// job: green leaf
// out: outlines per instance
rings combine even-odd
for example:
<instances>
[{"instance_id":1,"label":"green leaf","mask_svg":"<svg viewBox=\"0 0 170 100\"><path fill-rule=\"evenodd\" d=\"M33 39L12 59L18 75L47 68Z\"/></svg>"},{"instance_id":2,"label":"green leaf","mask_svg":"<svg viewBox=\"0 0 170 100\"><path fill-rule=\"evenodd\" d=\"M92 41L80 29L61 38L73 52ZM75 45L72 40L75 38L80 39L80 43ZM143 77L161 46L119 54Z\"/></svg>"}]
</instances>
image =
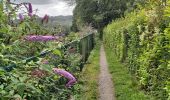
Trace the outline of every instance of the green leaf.
<instances>
[{"instance_id":1,"label":"green leaf","mask_svg":"<svg viewBox=\"0 0 170 100\"><path fill-rule=\"evenodd\" d=\"M22 98L19 94L15 94L14 97L15 99L22 100Z\"/></svg>"},{"instance_id":2,"label":"green leaf","mask_svg":"<svg viewBox=\"0 0 170 100\"><path fill-rule=\"evenodd\" d=\"M60 77L58 75L54 75L53 79L56 80L58 80Z\"/></svg>"},{"instance_id":3,"label":"green leaf","mask_svg":"<svg viewBox=\"0 0 170 100\"><path fill-rule=\"evenodd\" d=\"M5 72L1 67L0 69L0 75L4 75L5 73Z\"/></svg>"},{"instance_id":4,"label":"green leaf","mask_svg":"<svg viewBox=\"0 0 170 100\"><path fill-rule=\"evenodd\" d=\"M8 93L11 95L15 94L14 93L14 90L12 90Z\"/></svg>"},{"instance_id":5,"label":"green leaf","mask_svg":"<svg viewBox=\"0 0 170 100\"><path fill-rule=\"evenodd\" d=\"M5 90L1 90L3 91L0 91L2 95L6 94L7 92Z\"/></svg>"},{"instance_id":6,"label":"green leaf","mask_svg":"<svg viewBox=\"0 0 170 100\"><path fill-rule=\"evenodd\" d=\"M46 71L51 72L52 70L51 66L49 65L43 64L41 67L41 69Z\"/></svg>"},{"instance_id":7,"label":"green leaf","mask_svg":"<svg viewBox=\"0 0 170 100\"><path fill-rule=\"evenodd\" d=\"M21 97L22 95L23 97L24 91L26 88L26 87L25 83L19 83L17 86L18 93Z\"/></svg>"},{"instance_id":8,"label":"green leaf","mask_svg":"<svg viewBox=\"0 0 170 100\"><path fill-rule=\"evenodd\" d=\"M18 78L12 77L9 78L12 80L12 83L16 83L20 81L16 79Z\"/></svg>"},{"instance_id":9,"label":"green leaf","mask_svg":"<svg viewBox=\"0 0 170 100\"><path fill-rule=\"evenodd\" d=\"M57 49L53 51L53 54L58 55L61 57L61 52Z\"/></svg>"},{"instance_id":10,"label":"green leaf","mask_svg":"<svg viewBox=\"0 0 170 100\"><path fill-rule=\"evenodd\" d=\"M167 69L170 69L170 62L169 60L167 67Z\"/></svg>"},{"instance_id":11,"label":"green leaf","mask_svg":"<svg viewBox=\"0 0 170 100\"><path fill-rule=\"evenodd\" d=\"M28 86L29 90L30 88L32 93L37 93L35 92L39 93L42 93L40 89L38 89L31 84L27 84L27 88Z\"/></svg>"},{"instance_id":12,"label":"green leaf","mask_svg":"<svg viewBox=\"0 0 170 100\"><path fill-rule=\"evenodd\" d=\"M4 85L2 83L0 86L1 91L2 90L4 89Z\"/></svg>"},{"instance_id":13,"label":"green leaf","mask_svg":"<svg viewBox=\"0 0 170 100\"><path fill-rule=\"evenodd\" d=\"M23 82L28 78L25 76L21 77L19 77L19 79L22 83Z\"/></svg>"},{"instance_id":14,"label":"green leaf","mask_svg":"<svg viewBox=\"0 0 170 100\"><path fill-rule=\"evenodd\" d=\"M25 28L26 27L30 29L31 29L31 28L30 24L26 22L25 24Z\"/></svg>"},{"instance_id":15,"label":"green leaf","mask_svg":"<svg viewBox=\"0 0 170 100\"><path fill-rule=\"evenodd\" d=\"M62 46L61 42L60 44L59 42L58 47L61 48Z\"/></svg>"}]
</instances>

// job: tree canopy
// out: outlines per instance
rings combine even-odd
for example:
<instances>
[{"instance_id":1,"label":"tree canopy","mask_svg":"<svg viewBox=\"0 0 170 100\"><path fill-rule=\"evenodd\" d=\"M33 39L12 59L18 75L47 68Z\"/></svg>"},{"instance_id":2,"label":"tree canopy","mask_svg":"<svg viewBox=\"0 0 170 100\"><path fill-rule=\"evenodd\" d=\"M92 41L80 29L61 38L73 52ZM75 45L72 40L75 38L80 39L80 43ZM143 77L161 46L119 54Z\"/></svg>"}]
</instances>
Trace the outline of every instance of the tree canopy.
<instances>
[{"instance_id":1,"label":"tree canopy","mask_svg":"<svg viewBox=\"0 0 170 100\"><path fill-rule=\"evenodd\" d=\"M87 25L90 25L95 28L99 30L102 30L105 25L106 25L113 20L120 17L124 16L124 12L128 9L127 8L133 7L134 1L135 0L76 0L76 6L74 10L74 16L72 29L73 31L77 31L81 28L80 27Z\"/></svg>"}]
</instances>

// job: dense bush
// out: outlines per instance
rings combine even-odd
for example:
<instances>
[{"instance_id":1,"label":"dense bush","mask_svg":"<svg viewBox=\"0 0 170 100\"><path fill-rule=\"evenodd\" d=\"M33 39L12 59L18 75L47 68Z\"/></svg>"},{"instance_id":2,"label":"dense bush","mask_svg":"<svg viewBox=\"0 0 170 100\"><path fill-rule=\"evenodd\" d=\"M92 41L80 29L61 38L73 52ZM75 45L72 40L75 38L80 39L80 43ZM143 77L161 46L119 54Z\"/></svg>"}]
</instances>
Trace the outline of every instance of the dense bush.
<instances>
[{"instance_id":1,"label":"dense bush","mask_svg":"<svg viewBox=\"0 0 170 100\"><path fill-rule=\"evenodd\" d=\"M57 31L56 26L53 30L45 26L45 23L40 23L37 19L36 15L33 15L33 9L31 4L29 3L14 4L8 1L11 0L1 0L0 3L0 100L25 100L23 99L30 100L66 100L75 92L77 92L76 85L75 87L67 88L64 84L68 81L64 78L56 75L52 72L52 68L56 67L65 69L66 70L73 74L77 77L79 73L80 68L79 67L79 63L81 59L81 55L78 52L77 45L61 49L54 50L56 48L65 45L61 42L71 41L78 38L69 37L71 38L64 39L65 34L61 34L62 31ZM36 42L37 38L32 39L28 40L25 37L37 36L42 37L42 35L50 36L58 38L53 41L49 41L45 40L37 41ZM34 60L26 63L26 59L29 57L36 56L49 50L53 50L52 52L45 56L38 57ZM26 11L22 16L20 13L19 18L17 14L18 9L26 6L28 8L28 12ZM12 71L8 72L8 70L3 70L9 65L13 65L14 63L16 66ZM41 20L48 20L47 15Z\"/></svg>"},{"instance_id":2,"label":"dense bush","mask_svg":"<svg viewBox=\"0 0 170 100\"><path fill-rule=\"evenodd\" d=\"M148 9L147 7L146 7L140 10L138 10L126 15L125 18L121 18L114 21L110 24L104 29L104 42L106 46L113 49L113 51L118 59L122 62L128 63L127 64L130 72L135 76L138 81L141 88L155 96L159 99L166 100L170 94L169 90L170 90L169 86L170 76L170 70L169 66L170 60L170 33L169 29L170 29L168 24L170 23L169 18L163 16L164 12L164 9L168 9L168 8L161 5L159 1L154 1L156 2L149 3Z\"/></svg>"}]
</instances>

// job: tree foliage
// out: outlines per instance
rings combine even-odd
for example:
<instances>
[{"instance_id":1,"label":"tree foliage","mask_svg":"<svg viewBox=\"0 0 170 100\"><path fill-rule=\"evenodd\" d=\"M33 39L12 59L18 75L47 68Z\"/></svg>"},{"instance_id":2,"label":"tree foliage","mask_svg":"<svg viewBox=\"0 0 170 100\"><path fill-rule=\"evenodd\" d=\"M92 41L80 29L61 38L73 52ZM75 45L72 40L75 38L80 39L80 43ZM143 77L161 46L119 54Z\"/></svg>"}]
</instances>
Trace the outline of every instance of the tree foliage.
<instances>
[{"instance_id":1,"label":"tree foliage","mask_svg":"<svg viewBox=\"0 0 170 100\"><path fill-rule=\"evenodd\" d=\"M101 29L110 22L114 19L118 18L125 15L124 14L124 13L127 8L127 4L131 2L131 0L99 0L77 0L76 2L76 6L74 10L74 17L72 29L76 31L80 29L79 27L82 27L86 25L91 25L95 28L100 30Z\"/></svg>"}]
</instances>

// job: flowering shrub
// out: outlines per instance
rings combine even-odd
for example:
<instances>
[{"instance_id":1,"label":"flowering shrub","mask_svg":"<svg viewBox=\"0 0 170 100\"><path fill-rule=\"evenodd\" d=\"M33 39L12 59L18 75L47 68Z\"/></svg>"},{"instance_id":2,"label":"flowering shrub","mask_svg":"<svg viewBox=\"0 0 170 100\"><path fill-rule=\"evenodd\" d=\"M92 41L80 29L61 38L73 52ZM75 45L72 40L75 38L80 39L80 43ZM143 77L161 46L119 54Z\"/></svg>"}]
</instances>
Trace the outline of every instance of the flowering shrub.
<instances>
[{"instance_id":1,"label":"flowering shrub","mask_svg":"<svg viewBox=\"0 0 170 100\"><path fill-rule=\"evenodd\" d=\"M43 58L38 57L34 59L34 62L32 61L28 63L23 59L30 57L35 56L41 52L45 51L49 51L54 49L60 45L64 45L57 40L60 38L56 34L58 31L51 32L51 29L46 27L36 20L37 19L34 15L34 11L31 3L24 3L18 4L12 3L9 1L3 0L0 4L0 27L1 25L0 32L0 100L31 100L67 100L70 96L75 90L71 88L66 88L65 85L69 87L75 83L76 79L70 80L68 84L66 79L57 75L55 75L52 71L53 66L58 66L74 74L75 78L79 74L78 69L79 61L75 61L69 58L76 57L80 60L80 54L75 54L69 55L63 50L55 50L48 55L42 56ZM7 66L12 64L16 64L16 65L11 72L7 72L3 69ZM23 13L16 14L17 10L22 8L21 5L27 9L27 12ZM45 15L42 20L44 24L48 22L48 15ZM3 12L3 6L5 5L8 12ZM19 18L19 22L17 19L14 18ZM63 36L60 37L64 40Z\"/></svg>"},{"instance_id":2,"label":"flowering shrub","mask_svg":"<svg viewBox=\"0 0 170 100\"><path fill-rule=\"evenodd\" d=\"M33 13L32 7L32 4L31 3L27 4L29 5L28 8L28 14L31 18Z\"/></svg>"},{"instance_id":3,"label":"flowering shrub","mask_svg":"<svg viewBox=\"0 0 170 100\"><path fill-rule=\"evenodd\" d=\"M23 21L24 20L24 16L20 13L19 12L19 17L20 21Z\"/></svg>"},{"instance_id":4,"label":"flowering shrub","mask_svg":"<svg viewBox=\"0 0 170 100\"><path fill-rule=\"evenodd\" d=\"M59 38L56 36L46 36L38 35L40 36L33 35L31 36L27 36L26 35L25 40L30 41L40 41L45 42L55 40Z\"/></svg>"},{"instance_id":5,"label":"flowering shrub","mask_svg":"<svg viewBox=\"0 0 170 100\"><path fill-rule=\"evenodd\" d=\"M47 15L45 15L42 20L41 22L44 23L48 23L49 16Z\"/></svg>"},{"instance_id":6,"label":"flowering shrub","mask_svg":"<svg viewBox=\"0 0 170 100\"><path fill-rule=\"evenodd\" d=\"M69 80L67 84L66 83L66 87L69 87L73 85L76 81L75 77L73 75L66 71L62 69L57 68L53 68L53 72L62 76L63 76Z\"/></svg>"}]
</instances>

